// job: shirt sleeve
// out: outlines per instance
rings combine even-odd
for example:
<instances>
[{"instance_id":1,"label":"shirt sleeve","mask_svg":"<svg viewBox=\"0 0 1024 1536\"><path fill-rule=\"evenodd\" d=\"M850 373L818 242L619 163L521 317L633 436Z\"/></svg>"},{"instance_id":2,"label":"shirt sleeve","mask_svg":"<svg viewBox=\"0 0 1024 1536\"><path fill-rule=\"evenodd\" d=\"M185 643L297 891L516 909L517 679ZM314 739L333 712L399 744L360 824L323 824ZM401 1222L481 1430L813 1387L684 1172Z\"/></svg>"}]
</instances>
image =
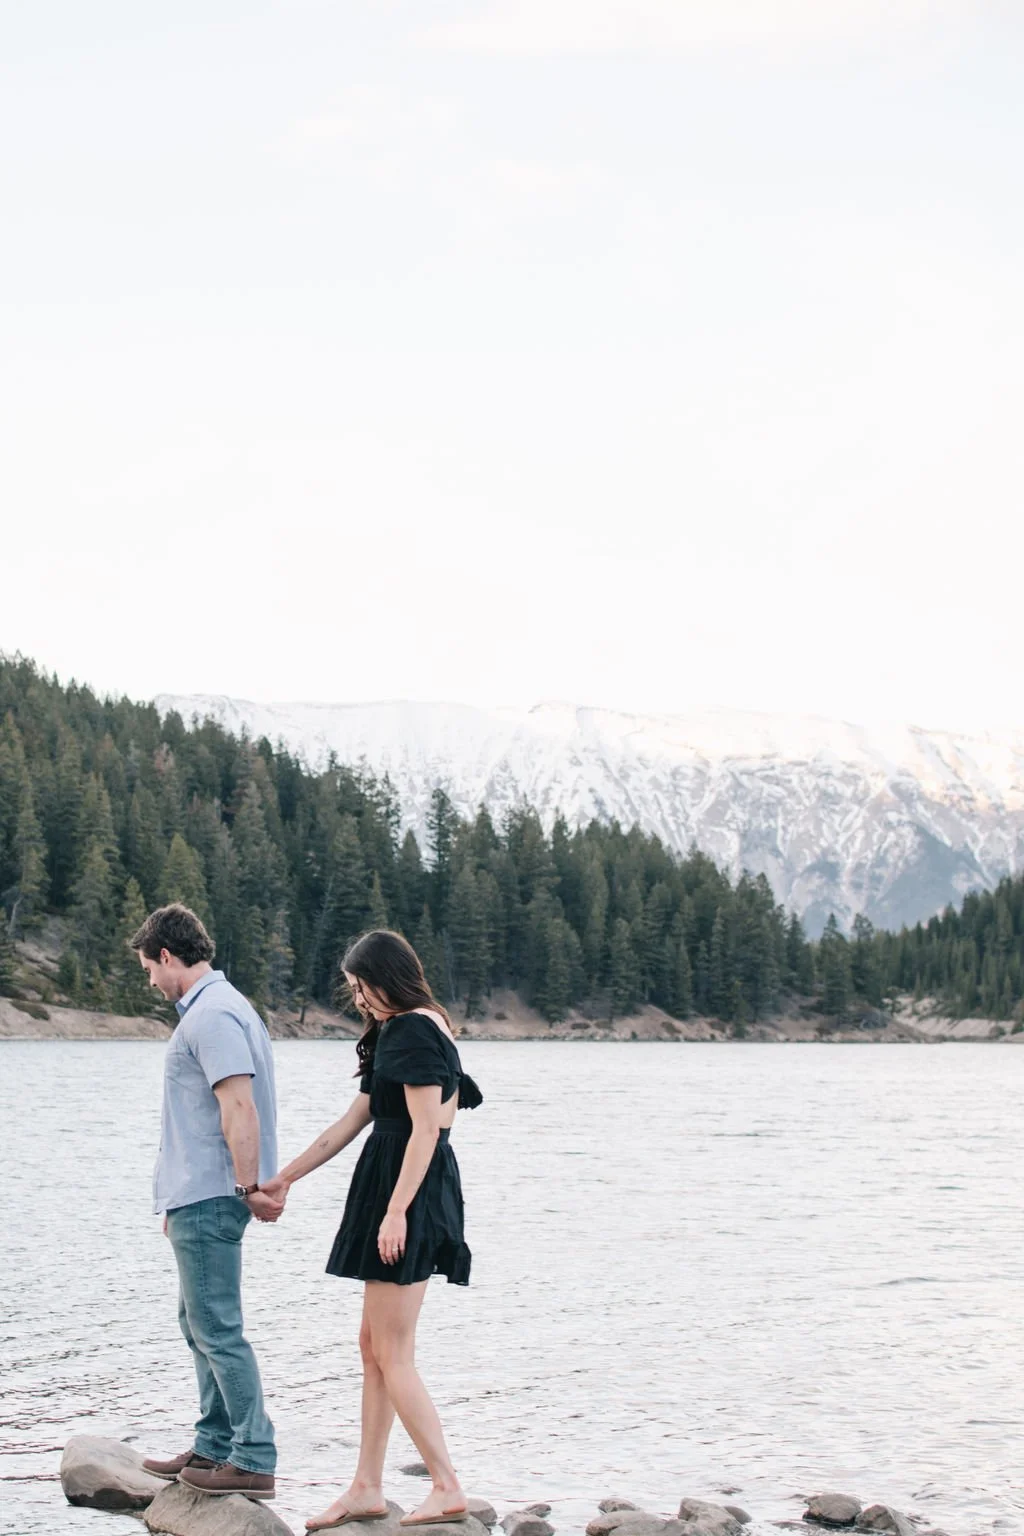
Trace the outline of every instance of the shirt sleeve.
<instances>
[{"instance_id":1,"label":"shirt sleeve","mask_svg":"<svg viewBox=\"0 0 1024 1536\"><path fill-rule=\"evenodd\" d=\"M238 1075L255 1076L255 1066L245 1032L240 1022L230 1013L210 1009L189 1023L187 1034L188 1044L198 1061L211 1088L227 1077Z\"/></svg>"}]
</instances>

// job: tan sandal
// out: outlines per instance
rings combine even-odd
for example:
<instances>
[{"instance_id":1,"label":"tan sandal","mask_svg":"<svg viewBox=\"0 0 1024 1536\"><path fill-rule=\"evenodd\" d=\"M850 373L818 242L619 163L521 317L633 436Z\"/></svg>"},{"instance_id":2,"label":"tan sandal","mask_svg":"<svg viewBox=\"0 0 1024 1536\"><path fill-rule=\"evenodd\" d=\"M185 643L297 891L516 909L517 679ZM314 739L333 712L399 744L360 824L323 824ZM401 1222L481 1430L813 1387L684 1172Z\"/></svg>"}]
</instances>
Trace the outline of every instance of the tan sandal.
<instances>
[{"instance_id":1,"label":"tan sandal","mask_svg":"<svg viewBox=\"0 0 1024 1536\"><path fill-rule=\"evenodd\" d=\"M346 1511L343 1515L331 1521L312 1523L306 1522L305 1530L309 1533L314 1533L339 1528L347 1524L362 1521L372 1521L387 1518L390 1512L386 1507L380 1510L361 1512Z\"/></svg>"},{"instance_id":2,"label":"tan sandal","mask_svg":"<svg viewBox=\"0 0 1024 1536\"><path fill-rule=\"evenodd\" d=\"M447 1524L464 1522L468 1517L469 1513L468 1508L463 1508L456 1511L447 1511L435 1516L416 1518L409 1516L400 1518L399 1525L405 1528Z\"/></svg>"}]
</instances>

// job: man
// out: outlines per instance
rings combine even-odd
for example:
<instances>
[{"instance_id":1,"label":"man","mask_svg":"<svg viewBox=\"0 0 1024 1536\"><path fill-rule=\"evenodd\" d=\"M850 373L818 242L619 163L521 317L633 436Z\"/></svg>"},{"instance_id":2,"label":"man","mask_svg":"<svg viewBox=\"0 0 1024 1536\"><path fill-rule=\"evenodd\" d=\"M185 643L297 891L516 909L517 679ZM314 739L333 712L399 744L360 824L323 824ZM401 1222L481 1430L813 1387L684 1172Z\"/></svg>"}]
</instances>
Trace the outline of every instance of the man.
<instances>
[{"instance_id":1,"label":"man","mask_svg":"<svg viewBox=\"0 0 1024 1536\"><path fill-rule=\"evenodd\" d=\"M240 1493L252 1499L274 1498L276 1455L272 1423L266 1413L255 1355L243 1334L241 1299L241 1239L251 1218L276 1221L284 1206L258 1189L276 1173L276 1110L272 1051L266 1026L244 996L210 965L215 946L196 913L178 903L155 910L130 941L151 983L175 1006L180 1019L168 1045L165 1064L160 1147L154 1177L154 1205L173 1248L180 1279L179 1322L194 1359L201 1405L193 1449L168 1461L145 1460L147 1471L212 1495Z\"/></svg>"}]
</instances>

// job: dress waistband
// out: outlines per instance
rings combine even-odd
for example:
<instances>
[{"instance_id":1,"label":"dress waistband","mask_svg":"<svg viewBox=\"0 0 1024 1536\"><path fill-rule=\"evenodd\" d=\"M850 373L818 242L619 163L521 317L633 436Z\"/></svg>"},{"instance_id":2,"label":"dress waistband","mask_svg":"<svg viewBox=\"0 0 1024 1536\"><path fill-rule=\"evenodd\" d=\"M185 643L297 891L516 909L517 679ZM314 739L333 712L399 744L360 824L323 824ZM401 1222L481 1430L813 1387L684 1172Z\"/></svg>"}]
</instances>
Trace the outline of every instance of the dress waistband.
<instances>
[{"instance_id":1,"label":"dress waistband","mask_svg":"<svg viewBox=\"0 0 1024 1536\"><path fill-rule=\"evenodd\" d=\"M401 1135L408 1138L412 1128L410 1121L397 1117L392 1118L380 1117L372 1120L372 1135ZM439 1140L443 1142L450 1139L450 1128L441 1128L439 1132Z\"/></svg>"}]
</instances>

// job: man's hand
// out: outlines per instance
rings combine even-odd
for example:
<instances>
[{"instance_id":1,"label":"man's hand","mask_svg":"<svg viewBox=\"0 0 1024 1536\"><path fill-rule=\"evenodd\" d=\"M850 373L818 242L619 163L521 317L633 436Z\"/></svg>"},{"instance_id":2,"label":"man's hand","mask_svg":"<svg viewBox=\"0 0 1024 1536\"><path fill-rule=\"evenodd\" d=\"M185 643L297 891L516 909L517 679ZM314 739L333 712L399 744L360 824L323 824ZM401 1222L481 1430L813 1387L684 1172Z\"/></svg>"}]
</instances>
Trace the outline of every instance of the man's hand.
<instances>
[{"instance_id":1,"label":"man's hand","mask_svg":"<svg viewBox=\"0 0 1024 1536\"><path fill-rule=\"evenodd\" d=\"M246 1203L256 1219L265 1222L276 1222L283 1212L285 1202L274 1198L262 1188L247 1195Z\"/></svg>"}]
</instances>

